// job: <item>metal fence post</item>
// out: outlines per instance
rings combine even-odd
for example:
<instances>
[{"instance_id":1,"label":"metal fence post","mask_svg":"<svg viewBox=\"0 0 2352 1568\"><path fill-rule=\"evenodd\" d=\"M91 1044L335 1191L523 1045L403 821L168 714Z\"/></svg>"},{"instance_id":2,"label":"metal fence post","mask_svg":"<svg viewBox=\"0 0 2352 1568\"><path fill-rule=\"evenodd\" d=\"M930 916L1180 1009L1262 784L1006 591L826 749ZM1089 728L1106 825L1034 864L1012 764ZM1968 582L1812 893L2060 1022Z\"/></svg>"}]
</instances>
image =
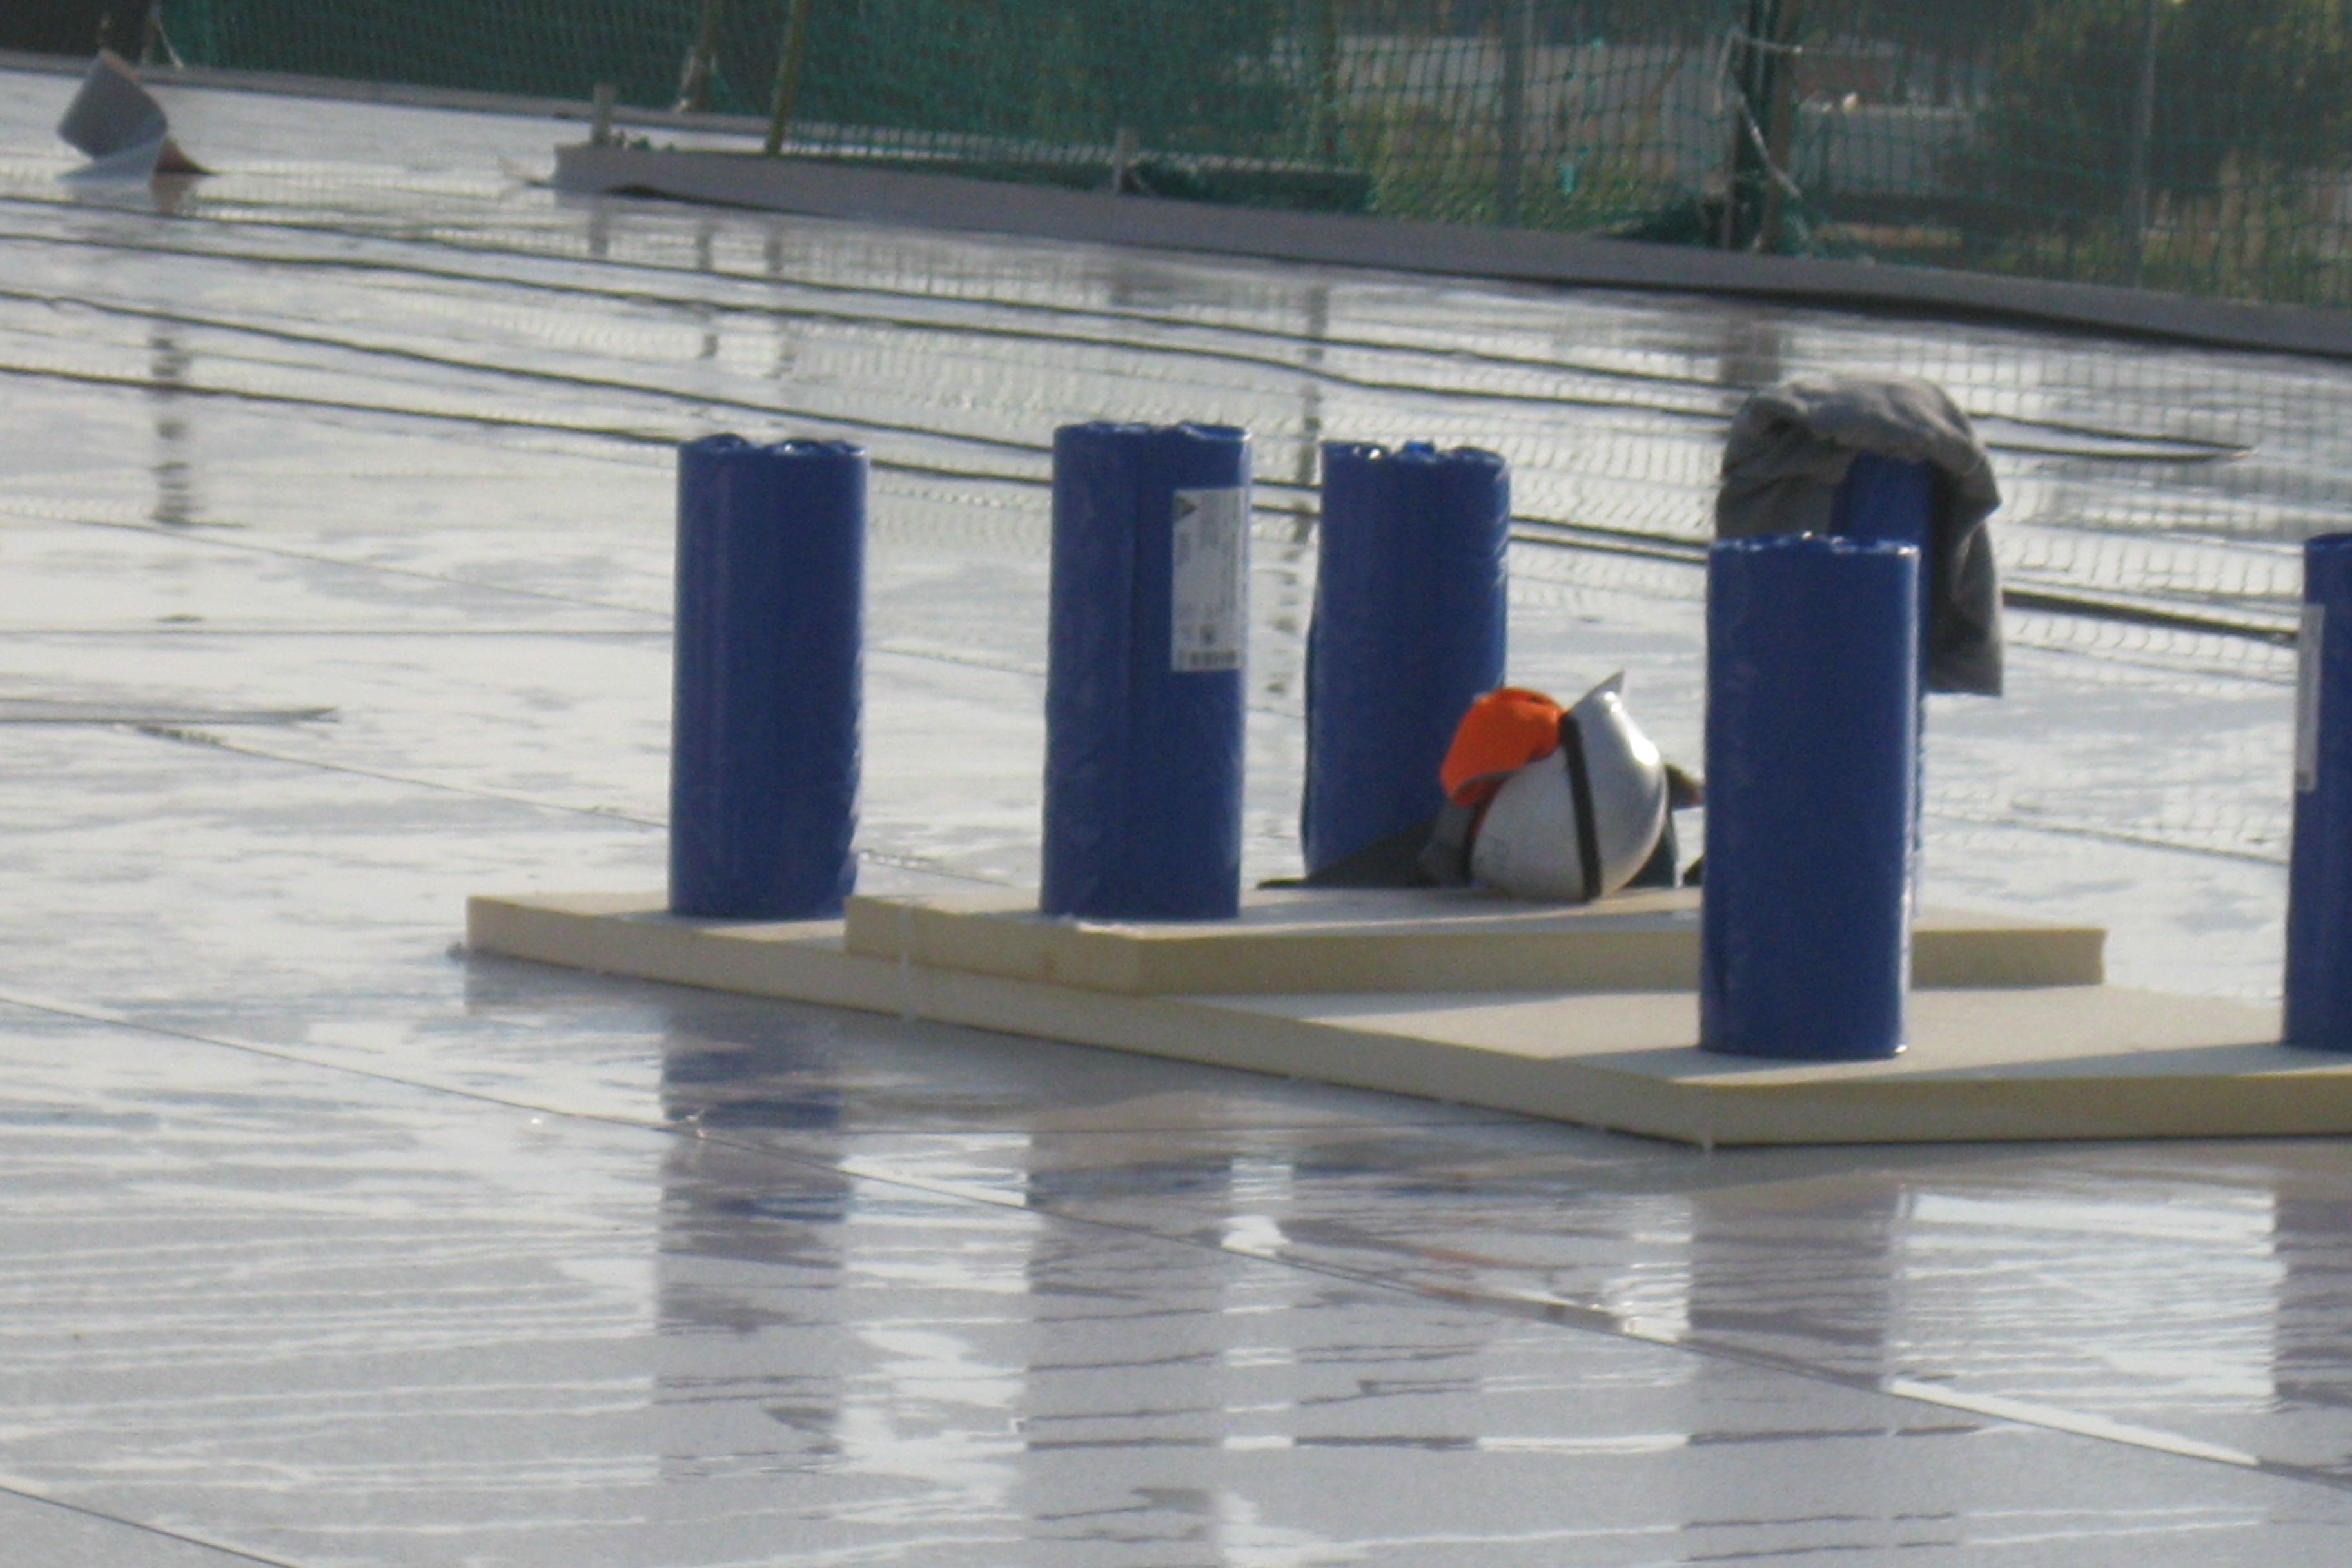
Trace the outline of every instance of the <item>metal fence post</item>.
<instances>
[{"instance_id":1,"label":"metal fence post","mask_svg":"<svg viewBox=\"0 0 2352 1568\"><path fill-rule=\"evenodd\" d=\"M2131 286L2139 287L2144 279L2147 236L2151 212L2152 163L2159 17L2158 0L2142 0L2142 34L2126 195L2131 246L2128 276Z\"/></svg>"},{"instance_id":2,"label":"metal fence post","mask_svg":"<svg viewBox=\"0 0 2352 1568\"><path fill-rule=\"evenodd\" d=\"M771 157L780 154L793 113L805 46L809 14L816 0L793 0L780 49L772 99L770 120L762 152Z\"/></svg>"},{"instance_id":3,"label":"metal fence post","mask_svg":"<svg viewBox=\"0 0 2352 1568\"><path fill-rule=\"evenodd\" d=\"M1506 226L1517 226L1522 217L1528 134L1528 66L1533 46L1534 19L1533 0L1505 0L1499 18L1501 68L1496 189L1498 221Z\"/></svg>"},{"instance_id":4,"label":"metal fence post","mask_svg":"<svg viewBox=\"0 0 2352 1568\"><path fill-rule=\"evenodd\" d=\"M674 108L677 112L700 111L708 110L709 86L715 68L719 37L727 0L702 0L696 35L683 66L678 94Z\"/></svg>"}]
</instances>

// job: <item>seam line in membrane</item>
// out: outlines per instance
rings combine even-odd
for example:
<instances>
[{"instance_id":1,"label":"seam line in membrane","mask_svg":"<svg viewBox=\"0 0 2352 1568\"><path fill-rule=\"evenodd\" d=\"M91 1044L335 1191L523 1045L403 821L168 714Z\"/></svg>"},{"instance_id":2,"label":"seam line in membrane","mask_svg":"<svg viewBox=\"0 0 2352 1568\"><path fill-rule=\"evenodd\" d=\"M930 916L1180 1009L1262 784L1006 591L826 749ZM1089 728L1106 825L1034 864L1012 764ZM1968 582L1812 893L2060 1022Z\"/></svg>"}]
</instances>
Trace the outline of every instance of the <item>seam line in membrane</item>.
<instances>
[{"instance_id":1,"label":"seam line in membrane","mask_svg":"<svg viewBox=\"0 0 2352 1568\"><path fill-rule=\"evenodd\" d=\"M679 435L628 426L578 425L476 411L423 409L240 388L224 387L0 362L0 373L89 385L457 424L620 441L641 447L672 447ZM2004 601L2021 607L2287 645L2295 635L2290 627L2273 628L2230 619L2033 590L2004 590ZM1696 542L1678 549L1671 540L1628 546L1515 531L1514 540L1548 547L1592 549L1704 565L1704 545ZM871 466L878 471L1042 489L1051 482L1041 476L955 469L938 465L875 457ZM1593 533L1640 534L1540 519L1513 521ZM1269 479L1254 481L1258 489L1276 492L1312 492L1297 482ZM858 422L811 416L811 421L854 433L869 427ZM1255 512L1291 517L1290 509L1269 505L1254 507Z\"/></svg>"},{"instance_id":2,"label":"seam line in membrane","mask_svg":"<svg viewBox=\"0 0 2352 1568\"><path fill-rule=\"evenodd\" d=\"M347 775L559 814L655 829L667 827L667 818L632 813L613 807L587 806L542 797L276 752L226 739L194 727L124 721L105 726L157 739L309 770ZM970 871L926 858L879 848L858 847L856 855L861 861L987 886L1010 886L1005 879Z\"/></svg>"},{"instance_id":3,"label":"seam line in membrane","mask_svg":"<svg viewBox=\"0 0 2352 1568\"><path fill-rule=\"evenodd\" d=\"M367 234L361 237L389 247L430 246L478 257L512 257L546 265L623 268L667 277L700 276L740 287L912 300L950 307L1155 326L1175 331L1305 344L1309 349L1401 354L1653 385L1675 385L1718 393L1727 390L1717 378L1425 343L1318 334L1100 307L1078 307L983 296L961 297L863 285L695 268L660 263L464 244L428 236ZM298 268L350 268L653 304L705 316L709 311L773 317L770 303L721 303L698 296L621 290L455 269L362 260L357 258L261 256L0 230L0 239L84 248L114 248L177 258L196 257ZM2241 443L2191 436L2145 434L1970 409L1971 416L2103 440L2151 440L2200 448L2194 455L2163 459L2198 461L2244 456L2252 449ZM273 220L172 214L172 221L207 224L229 230L271 228L349 238L350 230ZM912 325L1043 341L1084 342L1095 340L950 322ZM0 203L54 208L60 204L0 193ZM1313 368L1250 355L1244 360L1313 373ZM894 321L842 312L841 319L890 325ZM1160 347L1109 339L1121 349ZM1790 306L1839 316L1834 307ZM1753 390L1742 383L1728 391Z\"/></svg>"},{"instance_id":4,"label":"seam line in membrane","mask_svg":"<svg viewBox=\"0 0 2352 1568\"><path fill-rule=\"evenodd\" d=\"M263 1564L267 1568L306 1568L305 1564L230 1545L223 1542L148 1522L92 1505L62 1498L39 1486L10 1477L0 1477L0 1492L37 1506L48 1508L204 1551L237 1562Z\"/></svg>"},{"instance_id":5,"label":"seam line in membrane","mask_svg":"<svg viewBox=\"0 0 2352 1568\"><path fill-rule=\"evenodd\" d=\"M1378 340L1313 335L1136 312L1091 311L981 297L961 299L872 288L724 273L707 275L748 287L795 289L914 300L966 309L1034 310L1160 327L1174 331L1238 336L1303 344L1307 352L1369 353L1476 363L1537 373L1691 389L1717 405L1708 408L1564 394L1456 387L1356 376L1298 361L1201 345L1042 331L961 321L808 310L780 311L772 304L717 302L698 296L653 294L338 258L272 258L277 265L298 268L336 265L509 289L565 292L596 300L656 305L708 322L712 312L768 321L784 319L1192 358L1271 369L1358 390L1643 414L1721 424L1729 420L1732 404L1754 388L1713 378ZM2198 437L2137 432L1969 409L1974 419L2115 443L2139 442L2170 448L2153 452L2088 451L2041 443L1986 439L1990 450L2121 462L2215 462L2248 456L2252 447ZM76 297L0 290L0 298L81 308L369 353L404 354L413 351L300 334L285 329L166 312L150 307ZM241 255L0 232L0 238L79 247L112 247L169 257L231 260L254 259ZM527 375L537 372L419 355L427 362L493 374ZM687 399L697 395L623 384L592 383ZM611 263L673 273L685 270L640 263ZM537 253L483 249L478 254L530 256Z\"/></svg>"},{"instance_id":6,"label":"seam line in membrane","mask_svg":"<svg viewBox=\"0 0 2352 1568\"><path fill-rule=\"evenodd\" d=\"M541 797L269 751L208 732L199 727L122 720L92 724L308 770L344 774L529 808L656 829L667 828L668 819L605 807L584 806ZM1934 820L2070 838L2084 838L2270 867L2284 866L2284 856L2181 841L2077 824L2061 824L1931 808L1924 814ZM985 886L1009 887L1017 885L1004 878L967 870L936 859L863 846L856 851L859 860ZM967 659L930 651L882 647L872 650L889 656L981 668L1042 680L1043 675L1001 662ZM1299 714L1254 704L1246 710L1269 717L1297 719Z\"/></svg>"},{"instance_id":7,"label":"seam line in membrane","mask_svg":"<svg viewBox=\"0 0 2352 1568\"><path fill-rule=\"evenodd\" d=\"M844 312L758 310L744 307L719 307L726 314L938 333L1192 359L1264 369L1348 389L1471 402L1492 402L1637 414L1723 425L1731 417L1728 407L1689 407L1652 401L1610 399L1555 392L1501 390L1381 380L1238 351L849 315ZM76 296L0 289L0 300L88 310L366 355L388 357L493 376L536 380L814 419L831 417L690 391L450 357L404 348ZM928 430L939 437L1028 451L1048 449L1039 445ZM1994 443L1993 449L2086 456L2069 449ZM2218 450L2190 458L2161 453L2157 461L2213 460L2231 454ZM1713 388L1723 404L1742 395L1738 390ZM921 430L925 427L876 425L877 428Z\"/></svg>"},{"instance_id":8,"label":"seam line in membrane","mask_svg":"<svg viewBox=\"0 0 2352 1568\"><path fill-rule=\"evenodd\" d=\"M1604 398L1555 390L1511 390L1375 378L1275 356L1177 342L1160 342L846 312L711 304L679 296L650 300L708 323L710 314L746 317L768 325L781 320L1201 360L1266 370L1352 390L1443 399L1642 415L1724 426L1750 388L1693 376L1601 370L1574 362L1491 359L1485 362L1552 374L1685 386L1704 395L1708 407L1631 398ZM822 420L837 417L698 391L448 356L420 350L220 317L202 316L98 298L0 289L0 300L125 317L370 356L386 357L492 377L549 382L707 405ZM2250 455L2253 448L2193 437L2139 433L1973 411L1979 423L2011 425L2111 443L2139 443L2158 450L2088 450L2040 441L1983 437L1989 451L2119 463L2199 463L2229 461ZM857 420L864 427L890 429L1025 452L1050 449L1039 444L917 426ZM1452 351L1349 340L1303 340L1309 351L1376 352L1452 359ZM583 288L576 291L600 300L634 298ZM1196 331L1192 323L1148 317L1155 324ZM155 247L154 254L186 256L188 252ZM485 287L504 286L485 275Z\"/></svg>"},{"instance_id":9,"label":"seam line in membrane","mask_svg":"<svg viewBox=\"0 0 2352 1568\"><path fill-rule=\"evenodd\" d=\"M2315 1466L2275 1460L2169 1432L2029 1401L1958 1392L1906 1376L1857 1373L1654 1324L1654 1321L1538 1292L1479 1289L1418 1283L1289 1254L1277 1246L1213 1241L1033 1205L1024 1194L972 1184L940 1181L859 1157L828 1160L799 1155L710 1129L558 1106L485 1090L436 1083L316 1057L299 1051L138 1018L121 1011L0 987L0 1005L257 1056L418 1092L598 1125L707 1140L773 1163L912 1191L949 1200L1033 1213L1065 1225L1229 1255L1405 1298L1442 1302L1629 1341L1914 1404L1964 1410L2000 1422L2342 1491L2352 1491L2352 1478Z\"/></svg>"}]
</instances>

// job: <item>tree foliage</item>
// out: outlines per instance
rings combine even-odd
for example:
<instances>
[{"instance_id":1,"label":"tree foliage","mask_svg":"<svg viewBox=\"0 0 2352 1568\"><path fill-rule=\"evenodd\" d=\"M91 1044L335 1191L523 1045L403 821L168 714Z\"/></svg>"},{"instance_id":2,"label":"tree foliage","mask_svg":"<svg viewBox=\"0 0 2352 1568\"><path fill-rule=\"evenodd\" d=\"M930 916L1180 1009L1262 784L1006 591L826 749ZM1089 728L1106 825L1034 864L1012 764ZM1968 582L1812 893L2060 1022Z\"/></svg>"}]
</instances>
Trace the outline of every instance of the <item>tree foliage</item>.
<instances>
[{"instance_id":1,"label":"tree foliage","mask_svg":"<svg viewBox=\"0 0 2352 1568\"><path fill-rule=\"evenodd\" d=\"M2352 168L2352 0L2153 0L2155 88L2144 166L2150 195L2191 200L2218 195L2228 180L2263 180ZM1973 155L1963 172L2000 204L2076 224L2118 215L2130 200L2150 0L2045 0L2031 25L1999 58Z\"/></svg>"}]
</instances>

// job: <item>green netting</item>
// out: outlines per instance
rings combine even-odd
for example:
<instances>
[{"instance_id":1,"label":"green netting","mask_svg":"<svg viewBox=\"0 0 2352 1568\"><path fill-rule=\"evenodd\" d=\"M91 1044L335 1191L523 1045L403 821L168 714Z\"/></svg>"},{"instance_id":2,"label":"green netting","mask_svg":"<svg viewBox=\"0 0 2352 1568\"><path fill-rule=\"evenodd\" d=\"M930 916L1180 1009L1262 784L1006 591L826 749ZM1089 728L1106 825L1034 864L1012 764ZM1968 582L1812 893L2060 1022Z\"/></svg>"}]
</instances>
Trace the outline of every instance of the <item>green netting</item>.
<instances>
[{"instance_id":1,"label":"green netting","mask_svg":"<svg viewBox=\"0 0 2352 1568\"><path fill-rule=\"evenodd\" d=\"M2352 0L164 0L164 34L188 63L582 100L604 82L628 105L765 115L783 98L793 153L942 167L999 178L1134 188L1169 195L1923 263L2280 301L2352 303Z\"/></svg>"}]
</instances>

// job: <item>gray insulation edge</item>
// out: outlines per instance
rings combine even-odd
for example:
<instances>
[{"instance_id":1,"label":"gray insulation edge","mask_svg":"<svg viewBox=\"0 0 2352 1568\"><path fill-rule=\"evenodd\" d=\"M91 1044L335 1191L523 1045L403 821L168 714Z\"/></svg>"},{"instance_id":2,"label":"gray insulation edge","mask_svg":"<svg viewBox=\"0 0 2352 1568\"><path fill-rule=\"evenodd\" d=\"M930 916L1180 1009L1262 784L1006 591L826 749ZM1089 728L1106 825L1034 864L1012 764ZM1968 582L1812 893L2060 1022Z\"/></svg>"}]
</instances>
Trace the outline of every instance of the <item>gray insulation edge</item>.
<instances>
[{"instance_id":1,"label":"gray insulation edge","mask_svg":"<svg viewBox=\"0 0 2352 1568\"><path fill-rule=\"evenodd\" d=\"M860 221L1525 283L1688 292L1937 316L1984 319L2225 348L2352 359L2352 311L2216 300L2145 290L1851 261L1747 255L1612 239L1355 216L1238 207L1028 185L742 153L577 145L557 149L556 187L578 193L631 194Z\"/></svg>"}]
</instances>

